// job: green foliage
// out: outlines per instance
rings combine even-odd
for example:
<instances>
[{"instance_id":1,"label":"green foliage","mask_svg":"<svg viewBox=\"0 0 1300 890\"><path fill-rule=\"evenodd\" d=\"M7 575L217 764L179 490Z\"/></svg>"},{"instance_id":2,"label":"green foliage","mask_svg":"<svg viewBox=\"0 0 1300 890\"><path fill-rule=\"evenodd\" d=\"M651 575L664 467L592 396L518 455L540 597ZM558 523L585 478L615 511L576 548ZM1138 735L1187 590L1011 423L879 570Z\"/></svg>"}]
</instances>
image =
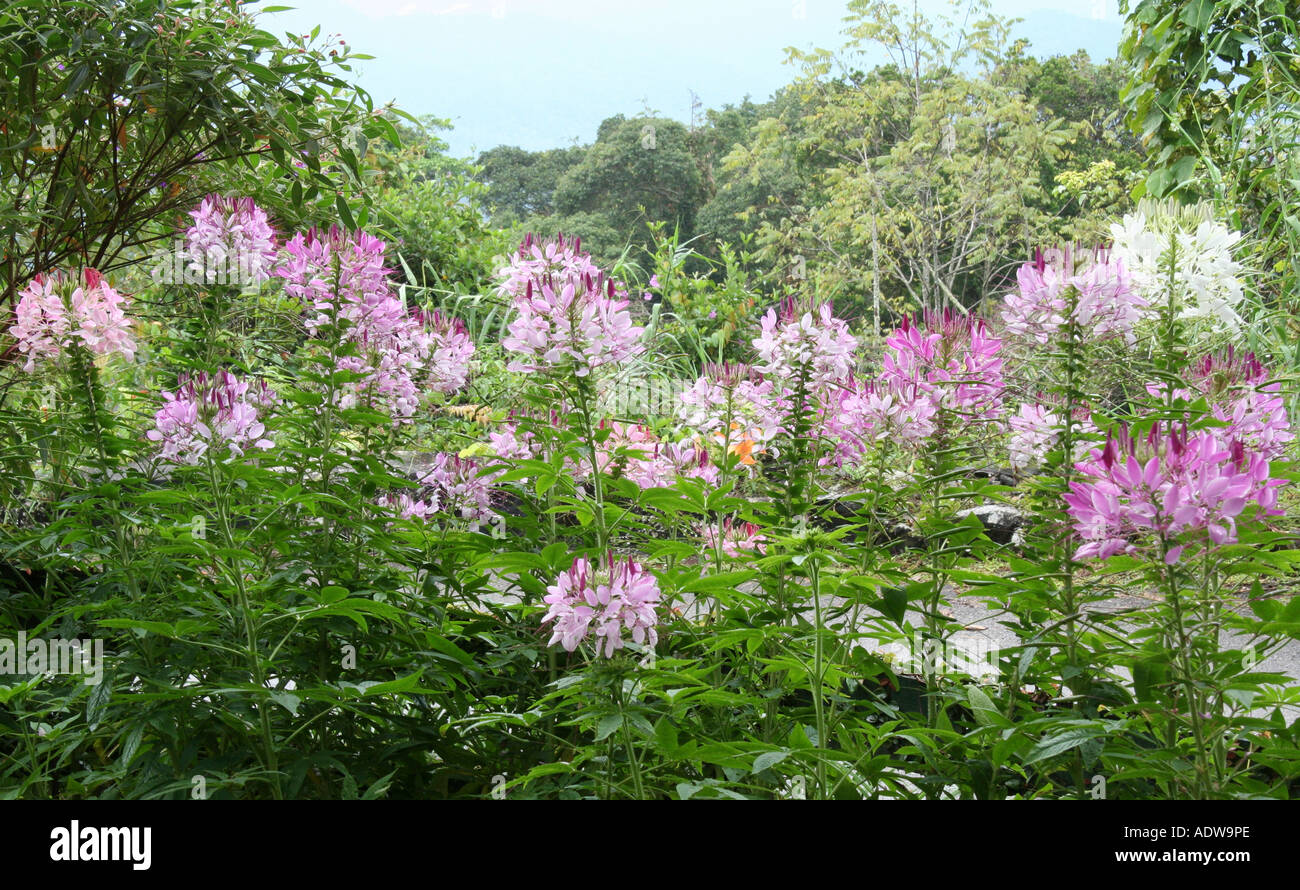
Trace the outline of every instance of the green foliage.
<instances>
[{"instance_id":1,"label":"green foliage","mask_svg":"<svg viewBox=\"0 0 1300 890\"><path fill-rule=\"evenodd\" d=\"M263 179L269 174L296 179L294 206L325 193L330 204L364 193L354 141L392 135L391 124L373 115L369 98L344 80L352 55L347 47L327 48L311 37L292 36L283 44L232 3L88 0L74 4L41 1L7 5L0 13L0 178L8 184L0 209L0 242L5 248L0 269L0 314L32 274L62 266L91 266L106 271L137 261L148 243L164 236L181 212L194 206L205 192L230 187L230 171L260 166L263 172L238 174Z\"/></svg>"},{"instance_id":2,"label":"green foliage","mask_svg":"<svg viewBox=\"0 0 1300 890\"><path fill-rule=\"evenodd\" d=\"M488 185L493 223L505 227L535 217L546 217L556 213L555 198L556 189L564 174L581 161L587 149L580 147L533 152L510 146L500 146L480 154L477 163L479 180Z\"/></svg>"},{"instance_id":3,"label":"green foliage","mask_svg":"<svg viewBox=\"0 0 1300 890\"><path fill-rule=\"evenodd\" d=\"M434 135L434 126L446 126L445 122L425 120L418 129L397 124L403 147L395 150L380 146L366 162L380 171L375 208L380 225L397 240L402 271L408 283L459 293L478 293L485 289L494 270L494 258L506 250L506 241L501 233L488 227L484 205L488 188L474 178L480 170L469 163L446 157L446 144Z\"/></svg>"},{"instance_id":4,"label":"green foliage","mask_svg":"<svg viewBox=\"0 0 1300 890\"><path fill-rule=\"evenodd\" d=\"M1300 95L1299 35L1294 6L1282 0L1197 0L1187 3L1162 0L1123 4L1127 17L1121 51L1131 67L1131 77L1123 96L1130 126L1151 153L1151 170L1134 194L1212 199L1236 229L1261 233L1255 266L1263 273L1257 288L1268 305L1287 305L1296 282L1295 258L1300 252L1300 218L1295 215L1300 168L1295 153Z\"/></svg>"},{"instance_id":5,"label":"green foliage","mask_svg":"<svg viewBox=\"0 0 1300 890\"><path fill-rule=\"evenodd\" d=\"M624 118L620 115L603 122L596 142L586 150L579 162L567 170L557 185L554 198L556 209L561 215L600 214L623 241L641 245L648 244L647 222L662 222L679 227L686 236L694 235L696 211L704 196L700 173L691 151L690 133L677 121L658 118Z\"/></svg>"}]
</instances>

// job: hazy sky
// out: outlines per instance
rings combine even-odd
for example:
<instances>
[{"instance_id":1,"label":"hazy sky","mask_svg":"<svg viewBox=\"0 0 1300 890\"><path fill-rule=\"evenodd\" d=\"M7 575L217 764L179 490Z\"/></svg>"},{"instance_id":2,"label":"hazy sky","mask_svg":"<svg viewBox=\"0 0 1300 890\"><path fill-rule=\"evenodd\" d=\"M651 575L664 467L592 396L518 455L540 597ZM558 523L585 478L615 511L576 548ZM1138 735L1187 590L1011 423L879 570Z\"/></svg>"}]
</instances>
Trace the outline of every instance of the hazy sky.
<instances>
[{"instance_id":1,"label":"hazy sky","mask_svg":"<svg viewBox=\"0 0 1300 890\"><path fill-rule=\"evenodd\" d=\"M358 80L380 104L391 99L408 112L451 119L455 129L444 135L454 153L468 156L503 143L534 150L594 141L597 124L618 112L631 116L647 109L686 122L693 90L705 108L739 102L747 95L759 102L795 76L782 51L789 46L839 48L844 0L395 0L300 0L292 11L261 14L261 25L270 31L307 33L318 23L324 33L340 33L355 50L377 57L359 64ZM1002 16L1024 18L1014 33L1029 38L1033 54L1043 56L1086 49L1096 61L1114 55L1122 26L1115 0L998 0L992 10ZM920 0L923 11L953 14L952 7L940 0ZM964 15L964 2L954 17Z\"/></svg>"}]
</instances>

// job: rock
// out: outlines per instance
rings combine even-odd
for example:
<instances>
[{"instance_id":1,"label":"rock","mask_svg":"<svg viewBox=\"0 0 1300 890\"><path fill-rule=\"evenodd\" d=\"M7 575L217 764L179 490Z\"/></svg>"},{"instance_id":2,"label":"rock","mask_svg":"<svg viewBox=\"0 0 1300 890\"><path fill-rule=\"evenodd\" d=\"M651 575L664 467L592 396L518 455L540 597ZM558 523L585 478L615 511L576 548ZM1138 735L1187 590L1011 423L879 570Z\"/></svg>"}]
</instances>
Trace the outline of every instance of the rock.
<instances>
[{"instance_id":1,"label":"rock","mask_svg":"<svg viewBox=\"0 0 1300 890\"><path fill-rule=\"evenodd\" d=\"M954 516L959 519L972 515L976 516L984 526L987 536L996 543L1018 545L1023 544L1023 530L1029 523L1029 516L1017 509L1003 504L987 504L959 511Z\"/></svg>"}]
</instances>

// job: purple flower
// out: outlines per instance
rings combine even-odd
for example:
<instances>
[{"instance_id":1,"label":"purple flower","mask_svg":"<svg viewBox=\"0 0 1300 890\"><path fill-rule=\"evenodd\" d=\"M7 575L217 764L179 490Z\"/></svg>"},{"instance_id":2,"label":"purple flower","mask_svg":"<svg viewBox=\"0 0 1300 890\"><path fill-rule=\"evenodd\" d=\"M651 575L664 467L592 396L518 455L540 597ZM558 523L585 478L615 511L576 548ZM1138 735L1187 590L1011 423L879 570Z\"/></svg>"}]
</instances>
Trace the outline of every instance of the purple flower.
<instances>
[{"instance_id":1,"label":"purple flower","mask_svg":"<svg viewBox=\"0 0 1300 890\"><path fill-rule=\"evenodd\" d=\"M594 266L587 255L579 252L577 241L567 246L562 238L557 242L535 243L529 237L519 251L515 262L502 273L507 276L499 291L511 296L516 314L501 345L518 356L507 365L510 371L546 372L563 368L583 378L596 368L626 359L642 351L639 341L644 329L633 325L622 290Z\"/></svg>"},{"instance_id":2,"label":"purple flower","mask_svg":"<svg viewBox=\"0 0 1300 890\"><path fill-rule=\"evenodd\" d=\"M1094 252L1093 261L1081 272L1069 276L1047 263L1040 250L1034 262L1025 264L1018 270L1019 292L1007 295L1004 301L1003 320L1009 333L1042 345L1049 343L1065 323L1068 310L1066 292L1070 287L1077 290L1073 319L1088 338L1099 340L1121 337L1131 346L1135 343L1135 326L1148 315L1148 302L1133 286L1132 278L1120 259L1112 260L1107 252L1100 249Z\"/></svg>"},{"instance_id":3,"label":"purple flower","mask_svg":"<svg viewBox=\"0 0 1300 890\"><path fill-rule=\"evenodd\" d=\"M333 336L353 351L338 358L337 369L356 372L360 377L349 383L337 403L345 409L363 402L386 411L396 424L409 422L424 400L426 389L448 394L464 387L475 347L462 322L435 313L411 312L389 288L389 271L384 265L385 243L363 232L347 233L333 227L326 235L315 230L295 236L285 247L287 259L275 272L284 279L286 292L306 303L309 311L306 326L312 336Z\"/></svg>"},{"instance_id":4,"label":"purple flower","mask_svg":"<svg viewBox=\"0 0 1300 890\"><path fill-rule=\"evenodd\" d=\"M1070 492L1063 496L1082 544L1075 553L1075 559L1096 558L1105 559L1117 553L1140 553L1148 550L1160 539L1165 562L1176 563L1188 545L1215 547L1236 542L1238 517L1253 503L1258 514L1276 515L1277 489L1285 480L1269 478L1269 462L1262 454L1248 452L1238 441L1226 446L1211 432L1188 433L1186 427L1163 429L1157 424L1143 440L1136 440L1123 429L1109 437L1104 448L1091 450L1089 458L1075 465L1083 477L1070 483Z\"/></svg>"},{"instance_id":5,"label":"purple flower","mask_svg":"<svg viewBox=\"0 0 1300 890\"><path fill-rule=\"evenodd\" d=\"M1226 425L1212 430L1225 445L1235 441L1271 460L1282 458L1295 438L1278 382L1270 380L1269 372L1251 352L1238 353L1230 345L1224 352L1202 357L1189 368L1187 376L1188 387L1174 389L1174 398L1192 401L1195 395L1206 397L1212 416ZM1163 398L1167 384L1148 384L1147 389L1151 395Z\"/></svg>"},{"instance_id":6,"label":"purple flower","mask_svg":"<svg viewBox=\"0 0 1300 890\"><path fill-rule=\"evenodd\" d=\"M709 363L690 389L680 394L677 415L679 422L711 445L720 446L728 442L734 454L740 443L749 442L759 453L781 433L785 405L774 392L773 386L748 365L725 363L721 364Z\"/></svg>"},{"instance_id":7,"label":"purple flower","mask_svg":"<svg viewBox=\"0 0 1300 890\"><path fill-rule=\"evenodd\" d=\"M404 518L430 519L440 514L465 521L470 529L476 531L483 525L496 521L499 515L492 508L494 492L490 483L503 471L491 471L477 461L449 453L440 453L435 458L431 467L419 480L421 488L416 496L406 492L380 498L380 504L394 509Z\"/></svg>"},{"instance_id":8,"label":"purple flower","mask_svg":"<svg viewBox=\"0 0 1300 890\"><path fill-rule=\"evenodd\" d=\"M299 233L284 245L284 257L274 273L284 280L286 293L300 300L312 314L307 320L308 333L315 337L317 330L338 318L356 322L382 297L389 296L389 271L384 264L385 243L364 232L348 233L333 225L326 234L314 229L305 234Z\"/></svg>"},{"instance_id":9,"label":"purple flower","mask_svg":"<svg viewBox=\"0 0 1300 890\"><path fill-rule=\"evenodd\" d=\"M672 487L679 477L696 478L710 484L716 482L718 471L711 461L708 452L687 439L680 442L662 442L648 427L615 422L608 424L612 433L597 448L597 463L602 472L628 479L643 489Z\"/></svg>"},{"instance_id":10,"label":"purple flower","mask_svg":"<svg viewBox=\"0 0 1300 890\"><path fill-rule=\"evenodd\" d=\"M513 256L509 265L499 270L497 274L503 281L498 287L498 295L515 300L525 297L529 284L535 285L545 278L566 279L572 277L581 278L601 276L601 271L588 254L581 251L581 238L567 240L562 234L553 240L539 241L530 232ZM616 285L616 297L625 298L626 293Z\"/></svg>"},{"instance_id":11,"label":"purple flower","mask_svg":"<svg viewBox=\"0 0 1300 890\"><path fill-rule=\"evenodd\" d=\"M941 314L926 312L920 325L906 319L886 340L882 379L900 387L906 392L911 388L928 394L937 407L966 415L968 419L987 419L1001 416L1004 385L1002 374L1001 341L990 333L984 320L944 310Z\"/></svg>"},{"instance_id":12,"label":"purple flower","mask_svg":"<svg viewBox=\"0 0 1300 890\"><path fill-rule=\"evenodd\" d=\"M190 259L190 268L212 282L220 278L242 284L256 284L269 279L276 258L275 233L268 221L267 214L249 198L226 198L216 195L207 195L196 210L189 212L195 223L186 231L186 249Z\"/></svg>"},{"instance_id":13,"label":"purple flower","mask_svg":"<svg viewBox=\"0 0 1300 890\"><path fill-rule=\"evenodd\" d=\"M747 554L765 555L767 540L757 524L746 522L735 522L729 517L722 521L720 528L716 523L703 523L698 527L705 549L711 553L715 552L720 548L724 555L733 559L741 559Z\"/></svg>"},{"instance_id":14,"label":"purple flower","mask_svg":"<svg viewBox=\"0 0 1300 890\"><path fill-rule=\"evenodd\" d=\"M852 378L839 390L827 412L825 428L826 434L836 445L835 463L857 466L868 461L873 448L883 442L892 442L915 448L936 432L935 416L939 409L930 392L913 383L883 377L877 380L861 382Z\"/></svg>"},{"instance_id":15,"label":"purple flower","mask_svg":"<svg viewBox=\"0 0 1300 890\"><path fill-rule=\"evenodd\" d=\"M756 367L763 375L783 379L792 378L801 373L806 374L811 391L821 392L832 384L847 379L852 372L857 341L849 332L846 322L834 317L831 303L816 305L801 312L794 299L788 299L777 309L769 309L760 322L760 334L751 343L764 364Z\"/></svg>"},{"instance_id":16,"label":"purple flower","mask_svg":"<svg viewBox=\"0 0 1300 890\"><path fill-rule=\"evenodd\" d=\"M155 428L145 433L148 440L161 443L160 457L167 461L179 464L197 465L209 447L227 447L231 457L242 456L248 447L267 449L274 444L264 436L265 429L259 418L258 405L269 406L278 400L262 382L249 394L250 386L223 369L214 378L200 372L191 378L183 375L175 392L163 392L164 404L155 414Z\"/></svg>"},{"instance_id":17,"label":"purple flower","mask_svg":"<svg viewBox=\"0 0 1300 890\"><path fill-rule=\"evenodd\" d=\"M37 275L20 294L15 310L16 320L9 330L18 342L19 351L28 356L23 369L28 372L35 371L37 359L53 361L76 342L95 355L121 354L128 360L134 358L136 345L130 331L131 320L124 314L126 299L115 291L95 269L86 268L78 285L67 293L70 284L62 274Z\"/></svg>"},{"instance_id":18,"label":"purple flower","mask_svg":"<svg viewBox=\"0 0 1300 890\"><path fill-rule=\"evenodd\" d=\"M550 608L542 620L543 624L554 621L553 632L548 645L559 643L570 653L594 631L597 654L610 657L625 645L624 632L629 634L633 642L651 648L657 645L658 606L661 594L655 577L631 559L617 560L609 554L602 569L580 557L548 587L544 601Z\"/></svg>"}]
</instances>

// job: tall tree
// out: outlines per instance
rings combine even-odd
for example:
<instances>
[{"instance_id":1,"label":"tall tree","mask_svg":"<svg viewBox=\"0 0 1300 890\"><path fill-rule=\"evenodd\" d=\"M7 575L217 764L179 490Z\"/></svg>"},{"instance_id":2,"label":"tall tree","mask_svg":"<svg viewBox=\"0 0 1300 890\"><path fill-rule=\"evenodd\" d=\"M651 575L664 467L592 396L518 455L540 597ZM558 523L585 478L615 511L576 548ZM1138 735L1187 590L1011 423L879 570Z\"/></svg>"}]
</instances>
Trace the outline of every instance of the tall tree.
<instances>
[{"instance_id":1,"label":"tall tree","mask_svg":"<svg viewBox=\"0 0 1300 890\"><path fill-rule=\"evenodd\" d=\"M340 41L328 48L313 35L289 35L284 44L259 26L238 2L161 4L158 0L30 0L0 8L0 177L7 184L0 208L0 318L4 317L16 291L35 274L61 266L92 266L104 271L134 261L148 242L171 237L171 224L220 180L211 172L271 165L295 183L295 204L323 193L351 214L347 197L362 190L359 150L369 137L395 138L392 125L374 113L369 98L342 79L351 51Z\"/></svg>"},{"instance_id":2,"label":"tall tree","mask_svg":"<svg viewBox=\"0 0 1300 890\"><path fill-rule=\"evenodd\" d=\"M988 3L977 4L978 17L959 30L943 19L932 25L918 11L880 0L854 0L849 5L847 43L841 51L791 52L804 71L794 86L815 111L795 122L778 120L759 126L759 147L777 151L792 138L815 162L812 196L801 218L786 224L766 224L760 236L768 249L823 294L837 294L870 311L877 322L886 310L910 307L970 306L997 284L1038 235L1043 216L1031 199L1038 187L1039 163L1056 156L1078 128L1041 112L999 64L1007 55L1009 23L988 13ZM883 51L889 62L865 73L854 65L871 50Z\"/></svg>"}]
</instances>

